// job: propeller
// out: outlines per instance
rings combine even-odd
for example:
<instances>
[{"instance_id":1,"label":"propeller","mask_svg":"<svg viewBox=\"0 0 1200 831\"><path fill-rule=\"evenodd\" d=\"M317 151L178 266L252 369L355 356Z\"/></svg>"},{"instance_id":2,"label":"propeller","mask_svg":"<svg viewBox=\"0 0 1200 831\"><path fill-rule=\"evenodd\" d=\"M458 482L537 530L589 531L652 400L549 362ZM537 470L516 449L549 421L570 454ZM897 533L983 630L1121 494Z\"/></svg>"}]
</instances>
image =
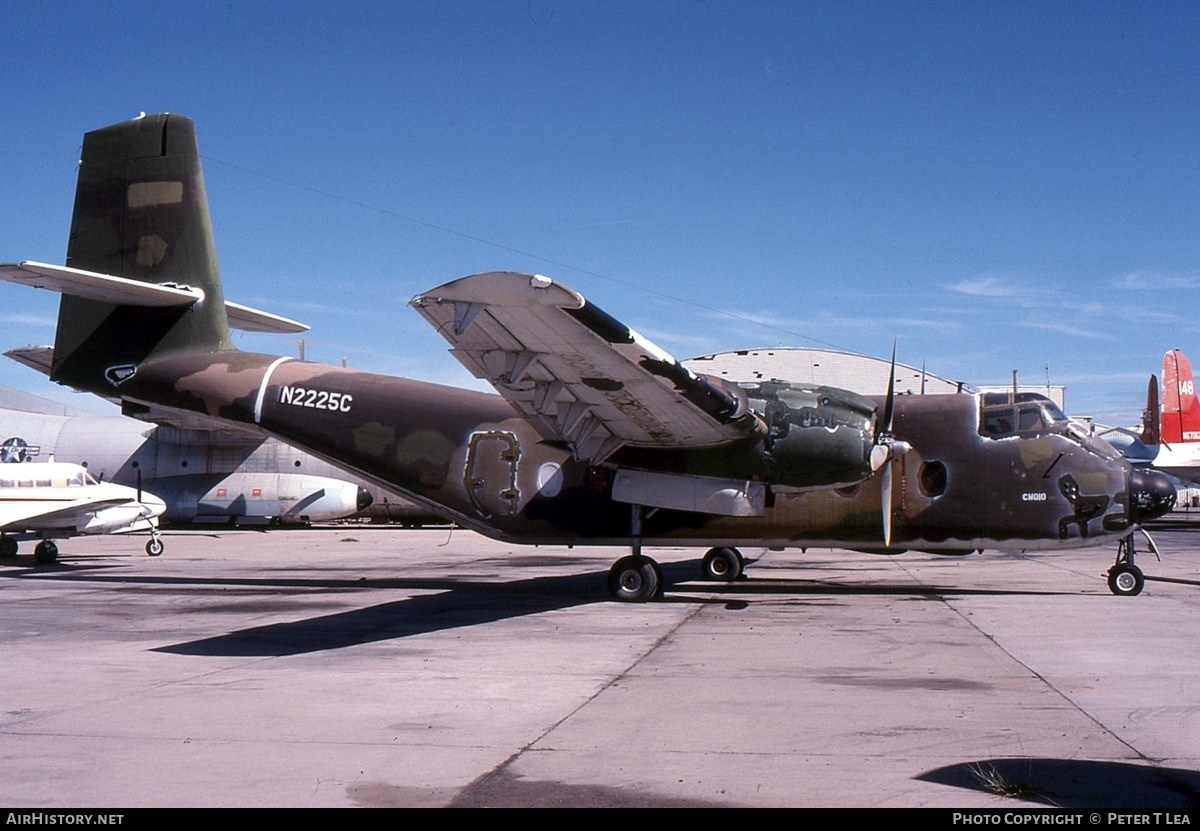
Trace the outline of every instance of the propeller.
<instances>
[{"instance_id":1,"label":"propeller","mask_svg":"<svg viewBox=\"0 0 1200 831\"><path fill-rule=\"evenodd\" d=\"M883 418L877 421L873 446L870 453L870 462L873 472L880 472L881 480L881 503L883 522L883 534L885 547L890 547L892 518L892 469L890 462L908 452L912 447L906 442L896 440L893 429L896 352L896 345L894 341Z\"/></svg>"}]
</instances>

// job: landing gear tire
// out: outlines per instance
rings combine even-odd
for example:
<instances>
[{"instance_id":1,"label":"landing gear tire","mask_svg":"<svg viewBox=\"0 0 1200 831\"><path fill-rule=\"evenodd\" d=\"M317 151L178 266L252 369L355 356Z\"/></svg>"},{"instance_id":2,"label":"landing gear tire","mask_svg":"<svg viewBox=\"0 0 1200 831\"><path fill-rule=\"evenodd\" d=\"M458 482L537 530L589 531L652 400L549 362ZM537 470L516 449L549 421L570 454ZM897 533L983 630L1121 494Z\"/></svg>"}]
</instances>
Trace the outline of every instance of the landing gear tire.
<instances>
[{"instance_id":1,"label":"landing gear tire","mask_svg":"<svg viewBox=\"0 0 1200 831\"><path fill-rule=\"evenodd\" d=\"M702 563L703 578L710 581L725 582L733 582L740 578L744 569L744 560L736 548L721 547L710 549L704 556Z\"/></svg>"},{"instance_id":2,"label":"landing gear tire","mask_svg":"<svg viewBox=\"0 0 1200 831\"><path fill-rule=\"evenodd\" d=\"M663 582L661 570L655 561L645 556L634 555L621 558L611 567L608 580L610 593L618 600L625 602L645 602L661 594Z\"/></svg>"},{"instance_id":3,"label":"landing gear tire","mask_svg":"<svg viewBox=\"0 0 1200 831\"><path fill-rule=\"evenodd\" d=\"M1137 566L1128 564L1117 564L1110 569L1108 575L1108 584L1113 594L1120 596L1136 596L1143 590L1145 581L1142 571Z\"/></svg>"},{"instance_id":4,"label":"landing gear tire","mask_svg":"<svg viewBox=\"0 0 1200 831\"><path fill-rule=\"evenodd\" d=\"M58 551L56 544L48 539L37 544L34 551L34 556L35 562L43 564L49 564L57 561Z\"/></svg>"},{"instance_id":5,"label":"landing gear tire","mask_svg":"<svg viewBox=\"0 0 1200 831\"><path fill-rule=\"evenodd\" d=\"M157 539L152 539L146 544L145 549L148 556L155 557L160 556L163 552L165 547L161 540Z\"/></svg>"},{"instance_id":6,"label":"landing gear tire","mask_svg":"<svg viewBox=\"0 0 1200 831\"><path fill-rule=\"evenodd\" d=\"M4 536L0 538L0 557L8 558L16 556L18 551L18 541L11 537Z\"/></svg>"}]
</instances>

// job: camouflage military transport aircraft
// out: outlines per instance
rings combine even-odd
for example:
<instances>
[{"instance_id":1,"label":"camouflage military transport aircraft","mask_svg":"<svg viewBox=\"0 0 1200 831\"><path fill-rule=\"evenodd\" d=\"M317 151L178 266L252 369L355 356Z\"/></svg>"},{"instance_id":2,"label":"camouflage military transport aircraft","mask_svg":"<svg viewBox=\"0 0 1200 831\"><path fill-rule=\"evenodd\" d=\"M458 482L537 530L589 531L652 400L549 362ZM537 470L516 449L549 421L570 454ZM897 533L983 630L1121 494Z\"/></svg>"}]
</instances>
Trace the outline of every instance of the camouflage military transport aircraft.
<instances>
[{"instance_id":1,"label":"camouflage military transport aircraft","mask_svg":"<svg viewBox=\"0 0 1200 831\"><path fill-rule=\"evenodd\" d=\"M66 267L27 262L0 268L4 279L63 292L50 377L62 384L121 399L126 413L157 407L253 427L405 494L488 536L523 543L631 546L610 570L610 589L619 600L645 601L662 593L662 573L642 545L703 546L705 576L735 580L744 567L736 546L856 548L890 554L913 548L957 555L984 549L1024 550L1089 545L1108 534L1122 541L1113 576L1133 575L1132 536L1140 522L1170 510L1176 491L1160 473L1133 471L1111 447L1077 432L1051 402L1039 396L1006 394L866 397L849 391L772 380L739 385L696 374L570 289L544 276L493 272L456 280L417 296L411 303L451 344L454 356L500 392L499 396L233 349L228 316L272 318L224 301L193 123L184 116L155 114L85 134ZM1135 593L1110 578L1115 593Z\"/></svg>"}]
</instances>

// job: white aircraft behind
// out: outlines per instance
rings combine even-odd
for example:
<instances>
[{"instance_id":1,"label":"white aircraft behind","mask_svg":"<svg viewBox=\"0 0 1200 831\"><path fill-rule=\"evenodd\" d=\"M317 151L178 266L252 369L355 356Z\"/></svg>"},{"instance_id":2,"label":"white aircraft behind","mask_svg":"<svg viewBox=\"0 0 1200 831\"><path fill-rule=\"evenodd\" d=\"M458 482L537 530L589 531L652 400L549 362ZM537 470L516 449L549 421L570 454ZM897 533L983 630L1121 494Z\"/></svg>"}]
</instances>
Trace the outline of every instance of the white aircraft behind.
<instances>
[{"instance_id":1,"label":"white aircraft behind","mask_svg":"<svg viewBox=\"0 0 1200 831\"><path fill-rule=\"evenodd\" d=\"M167 508L162 499L130 487L99 481L79 464L49 462L0 466L0 557L16 556L18 548L17 536L30 536L40 540L35 549L35 561L42 563L55 562L59 550L52 539L81 535L123 533L145 530L152 534L145 551L151 556L159 556L165 549L158 533L158 518Z\"/></svg>"}]
</instances>

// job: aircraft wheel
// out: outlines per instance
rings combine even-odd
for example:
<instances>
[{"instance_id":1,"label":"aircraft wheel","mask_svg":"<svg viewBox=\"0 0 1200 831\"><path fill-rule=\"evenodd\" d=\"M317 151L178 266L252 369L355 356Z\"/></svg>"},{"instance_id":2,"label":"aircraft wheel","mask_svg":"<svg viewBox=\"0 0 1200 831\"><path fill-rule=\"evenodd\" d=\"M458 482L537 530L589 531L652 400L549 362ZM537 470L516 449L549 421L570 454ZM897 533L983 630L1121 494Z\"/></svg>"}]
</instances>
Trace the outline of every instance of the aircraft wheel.
<instances>
[{"instance_id":1,"label":"aircraft wheel","mask_svg":"<svg viewBox=\"0 0 1200 831\"><path fill-rule=\"evenodd\" d=\"M628 556L620 559L614 564L609 573L609 590L615 599L625 602L643 602L649 600L662 593L662 572L655 560L642 556Z\"/></svg>"},{"instance_id":2,"label":"aircraft wheel","mask_svg":"<svg viewBox=\"0 0 1200 831\"><path fill-rule=\"evenodd\" d=\"M1144 575L1137 566L1126 564L1121 564L1110 569L1108 575L1108 584L1113 594L1120 596L1134 596L1140 594L1144 587Z\"/></svg>"},{"instance_id":3,"label":"aircraft wheel","mask_svg":"<svg viewBox=\"0 0 1200 831\"><path fill-rule=\"evenodd\" d=\"M737 549L724 547L710 549L705 555L702 562L703 575L705 580L731 582L736 580L742 575L744 567L744 561Z\"/></svg>"},{"instance_id":4,"label":"aircraft wheel","mask_svg":"<svg viewBox=\"0 0 1200 831\"><path fill-rule=\"evenodd\" d=\"M146 544L145 549L148 556L155 557L160 556L163 552L165 547L161 540L157 539L152 539Z\"/></svg>"},{"instance_id":5,"label":"aircraft wheel","mask_svg":"<svg viewBox=\"0 0 1200 831\"><path fill-rule=\"evenodd\" d=\"M0 539L0 557L13 557L17 555L18 549L18 542L13 537L3 536Z\"/></svg>"},{"instance_id":6,"label":"aircraft wheel","mask_svg":"<svg viewBox=\"0 0 1200 831\"><path fill-rule=\"evenodd\" d=\"M34 558L37 563L47 564L57 562L58 550L56 544L48 539L35 545Z\"/></svg>"}]
</instances>

